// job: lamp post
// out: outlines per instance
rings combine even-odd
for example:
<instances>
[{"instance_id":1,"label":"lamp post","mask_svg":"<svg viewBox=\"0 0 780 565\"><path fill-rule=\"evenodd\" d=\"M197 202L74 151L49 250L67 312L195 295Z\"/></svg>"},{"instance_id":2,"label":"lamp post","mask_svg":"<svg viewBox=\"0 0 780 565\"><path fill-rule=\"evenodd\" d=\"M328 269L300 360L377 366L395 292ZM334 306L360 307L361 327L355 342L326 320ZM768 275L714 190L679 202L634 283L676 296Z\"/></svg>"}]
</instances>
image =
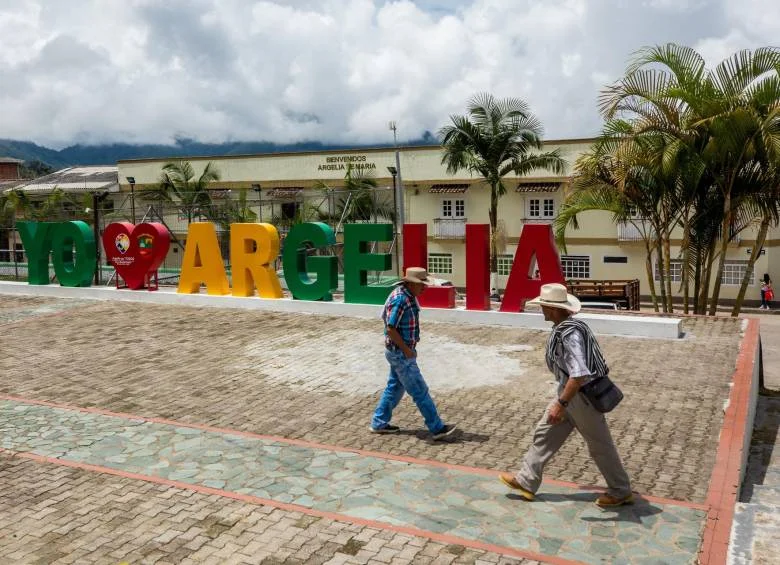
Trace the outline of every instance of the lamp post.
<instances>
[{"instance_id":1,"label":"lamp post","mask_svg":"<svg viewBox=\"0 0 780 565\"><path fill-rule=\"evenodd\" d=\"M131 204L132 222L134 225L136 221L135 206L134 192L135 178L131 176L126 177L129 184L131 188Z\"/></svg>"},{"instance_id":2,"label":"lamp post","mask_svg":"<svg viewBox=\"0 0 780 565\"><path fill-rule=\"evenodd\" d=\"M252 184L252 189L257 193L258 197L258 202L259 220L262 224L262 191L261 193L262 188L260 184Z\"/></svg>"},{"instance_id":3,"label":"lamp post","mask_svg":"<svg viewBox=\"0 0 780 565\"><path fill-rule=\"evenodd\" d=\"M403 184L400 163L400 157L397 142L397 130L395 121L390 121L388 125L393 134L395 153L395 166L392 173L396 197L398 234L396 248L398 254L403 257L401 249L402 243L401 231L405 222L404 203Z\"/></svg>"},{"instance_id":4,"label":"lamp post","mask_svg":"<svg viewBox=\"0 0 780 565\"><path fill-rule=\"evenodd\" d=\"M398 171L396 167L388 166L387 169L392 176L393 183L394 205L394 216L396 239L394 249L395 249L396 269L397 274L400 278L402 270L400 264L399 243L400 245L400 231L399 227L397 187L396 178Z\"/></svg>"}]
</instances>

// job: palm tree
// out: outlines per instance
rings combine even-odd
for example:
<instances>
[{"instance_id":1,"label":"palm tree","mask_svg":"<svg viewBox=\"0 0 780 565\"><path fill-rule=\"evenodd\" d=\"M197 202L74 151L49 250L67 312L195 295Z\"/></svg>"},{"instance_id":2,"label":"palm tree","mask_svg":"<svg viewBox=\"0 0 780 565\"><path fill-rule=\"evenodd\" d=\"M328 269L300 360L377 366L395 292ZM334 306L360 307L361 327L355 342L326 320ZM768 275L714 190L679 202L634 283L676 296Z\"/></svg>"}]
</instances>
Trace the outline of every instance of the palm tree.
<instances>
[{"instance_id":1,"label":"palm tree","mask_svg":"<svg viewBox=\"0 0 780 565\"><path fill-rule=\"evenodd\" d=\"M497 99L487 93L476 94L469 102L466 115L450 115L452 124L440 129L439 136L443 149L442 164L446 164L448 174L454 174L463 169L482 177L489 186L491 191L489 218L491 229L491 247L490 268L494 285L497 272L498 199L506 193L504 178L509 173L522 176L540 168L556 174L564 174L565 164L558 151L542 152L542 126L539 120L531 113L527 104L518 98Z\"/></svg>"},{"instance_id":2,"label":"palm tree","mask_svg":"<svg viewBox=\"0 0 780 565\"><path fill-rule=\"evenodd\" d=\"M768 48L740 52L725 60L712 70L707 69L703 58L694 49L672 44L640 50L624 78L605 90L601 100L601 110L608 120L619 114L630 116L635 135L658 134L670 139L662 156L665 167L686 167L691 174L681 192L687 198L682 205L689 211L696 208L696 217L684 217L684 242L698 246L688 257L695 259L696 311L704 313L714 262L718 260L709 313L715 315L729 242L747 225L739 208L749 202L758 185L750 181L757 167L766 173L774 167L780 153L780 120L778 106L780 102L780 49Z\"/></svg>"},{"instance_id":3,"label":"palm tree","mask_svg":"<svg viewBox=\"0 0 780 565\"><path fill-rule=\"evenodd\" d=\"M342 187L334 204L334 211L330 220L338 223L349 222L362 222L375 221L382 219L394 222L396 216L393 197L385 193L380 193L377 189L377 182L370 171L362 169L356 169L348 163ZM323 182L320 182L314 187L329 191L335 190Z\"/></svg>"},{"instance_id":4,"label":"palm tree","mask_svg":"<svg viewBox=\"0 0 780 565\"><path fill-rule=\"evenodd\" d=\"M201 214L210 217L212 210L212 202L208 189L210 183L220 179L219 171L209 161L199 177L195 179L195 172L191 164L187 161L168 162L163 166L161 175L157 186L141 190L143 195L147 200L172 203L186 216L188 224L192 222L194 217Z\"/></svg>"}]
</instances>

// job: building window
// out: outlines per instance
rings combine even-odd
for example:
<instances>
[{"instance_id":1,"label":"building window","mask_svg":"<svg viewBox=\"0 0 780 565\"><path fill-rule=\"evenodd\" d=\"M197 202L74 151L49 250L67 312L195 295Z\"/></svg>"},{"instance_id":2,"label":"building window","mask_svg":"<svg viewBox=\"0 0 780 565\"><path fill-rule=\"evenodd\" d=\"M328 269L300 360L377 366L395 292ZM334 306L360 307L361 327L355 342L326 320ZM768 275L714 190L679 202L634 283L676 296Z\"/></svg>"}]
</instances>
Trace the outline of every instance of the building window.
<instances>
[{"instance_id":1,"label":"building window","mask_svg":"<svg viewBox=\"0 0 780 565\"><path fill-rule=\"evenodd\" d=\"M563 270L564 278L569 279L586 279L590 278L590 256L581 256L565 255L561 257L561 265Z\"/></svg>"},{"instance_id":2,"label":"building window","mask_svg":"<svg viewBox=\"0 0 780 565\"><path fill-rule=\"evenodd\" d=\"M670 263L671 282L682 282L682 261L678 260L672 260ZM660 281L660 270L659 263L660 262L656 261L655 266L655 272L654 276L656 281Z\"/></svg>"},{"instance_id":3,"label":"building window","mask_svg":"<svg viewBox=\"0 0 780 565\"><path fill-rule=\"evenodd\" d=\"M726 261L724 264L724 269L721 281L722 284L727 285L733 285L737 286L741 285L747 266L747 262L741 261ZM754 285L754 271L750 276L749 284Z\"/></svg>"},{"instance_id":4,"label":"building window","mask_svg":"<svg viewBox=\"0 0 780 565\"><path fill-rule=\"evenodd\" d=\"M604 256L603 258L603 262L606 263L618 263L627 264L629 259L625 256Z\"/></svg>"},{"instance_id":5,"label":"building window","mask_svg":"<svg viewBox=\"0 0 780 565\"><path fill-rule=\"evenodd\" d=\"M452 254L444 253L430 253L428 257L428 272L436 274L452 274Z\"/></svg>"},{"instance_id":6,"label":"building window","mask_svg":"<svg viewBox=\"0 0 780 565\"><path fill-rule=\"evenodd\" d=\"M465 200L461 199L454 200L450 199L444 199L442 202L442 218L465 218Z\"/></svg>"},{"instance_id":7,"label":"building window","mask_svg":"<svg viewBox=\"0 0 780 565\"><path fill-rule=\"evenodd\" d=\"M497 260L497 274L503 276L508 276L511 272L512 267L513 263L513 256L505 254L503 255L498 255Z\"/></svg>"},{"instance_id":8,"label":"building window","mask_svg":"<svg viewBox=\"0 0 780 565\"><path fill-rule=\"evenodd\" d=\"M533 198L529 200L529 217L534 218L550 218L554 217L554 199L543 199Z\"/></svg>"},{"instance_id":9,"label":"building window","mask_svg":"<svg viewBox=\"0 0 780 565\"><path fill-rule=\"evenodd\" d=\"M282 219L289 220L295 220L298 210L298 202L283 202L281 205L281 215Z\"/></svg>"}]
</instances>

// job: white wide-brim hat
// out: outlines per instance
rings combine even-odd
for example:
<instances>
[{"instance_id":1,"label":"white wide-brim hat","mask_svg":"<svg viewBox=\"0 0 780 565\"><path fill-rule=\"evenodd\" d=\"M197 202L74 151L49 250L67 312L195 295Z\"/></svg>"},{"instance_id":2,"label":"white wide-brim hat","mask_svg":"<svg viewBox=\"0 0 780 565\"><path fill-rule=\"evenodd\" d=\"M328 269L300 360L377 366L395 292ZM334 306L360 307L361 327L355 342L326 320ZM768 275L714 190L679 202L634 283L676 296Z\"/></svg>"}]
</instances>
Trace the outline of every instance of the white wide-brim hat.
<instances>
[{"instance_id":1,"label":"white wide-brim hat","mask_svg":"<svg viewBox=\"0 0 780 565\"><path fill-rule=\"evenodd\" d=\"M581 308L581 303L576 297L568 293L564 285L556 283L542 285L541 290L541 294L537 297L527 302L527 304L545 306L563 309L573 313L579 312Z\"/></svg>"},{"instance_id":2,"label":"white wide-brim hat","mask_svg":"<svg viewBox=\"0 0 780 565\"><path fill-rule=\"evenodd\" d=\"M430 277L426 269L419 267L407 267L405 275L398 284L403 282L420 283L430 287L436 284L436 283L432 277Z\"/></svg>"}]
</instances>

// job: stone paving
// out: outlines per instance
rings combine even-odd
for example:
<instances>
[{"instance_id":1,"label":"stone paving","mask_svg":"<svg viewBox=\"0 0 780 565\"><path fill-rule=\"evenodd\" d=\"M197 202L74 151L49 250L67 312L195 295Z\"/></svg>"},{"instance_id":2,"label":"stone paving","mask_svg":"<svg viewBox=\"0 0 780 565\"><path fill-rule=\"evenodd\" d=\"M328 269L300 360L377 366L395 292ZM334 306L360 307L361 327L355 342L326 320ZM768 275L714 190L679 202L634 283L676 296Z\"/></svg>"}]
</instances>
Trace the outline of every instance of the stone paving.
<instances>
[{"instance_id":1,"label":"stone paving","mask_svg":"<svg viewBox=\"0 0 780 565\"><path fill-rule=\"evenodd\" d=\"M394 437L366 434L367 423L385 379L379 321L218 309L0 296L0 326L3 332L0 392L10 395L224 428L496 470L515 468L530 439L531 431L551 396L553 385L541 358L546 332L496 327L465 328L449 324L424 323L419 360L445 420L457 422L463 431L452 444L431 442L412 403L405 398L393 419L404 431ZM637 492L696 503L704 501L740 336L740 320L722 318L685 320L686 339L674 341L599 337L613 373L626 393L625 403L608 418L616 441ZM549 467L548 478L592 485L602 484L581 440L573 436ZM287 553L267 556L278 561L309 562ZM477 554L468 549L470 562L496 559L494 554ZM371 556L369 562L419 562L415 559L394 557L384 561ZM5 554L10 539L0 536L0 555ZM615 528L618 520L611 519L602 526ZM543 489L553 495L557 487L547 484ZM311 541L307 549L321 547L321 541ZM49 466L24 462L34 470ZM371 529L351 526L356 533ZM504 503L506 496L490 491Z\"/></svg>"},{"instance_id":2,"label":"stone paving","mask_svg":"<svg viewBox=\"0 0 780 565\"><path fill-rule=\"evenodd\" d=\"M587 563L610 561L614 563L690 563L695 559L706 511L681 506L644 502L608 513L591 504L595 495L572 487L548 486L534 504L523 503L493 477L458 469L451 469L262 439L24 403L0 399L0 447L16 452L29 453L239 493L342 515L424 530Z\"/></svg>"}]
</instances>

